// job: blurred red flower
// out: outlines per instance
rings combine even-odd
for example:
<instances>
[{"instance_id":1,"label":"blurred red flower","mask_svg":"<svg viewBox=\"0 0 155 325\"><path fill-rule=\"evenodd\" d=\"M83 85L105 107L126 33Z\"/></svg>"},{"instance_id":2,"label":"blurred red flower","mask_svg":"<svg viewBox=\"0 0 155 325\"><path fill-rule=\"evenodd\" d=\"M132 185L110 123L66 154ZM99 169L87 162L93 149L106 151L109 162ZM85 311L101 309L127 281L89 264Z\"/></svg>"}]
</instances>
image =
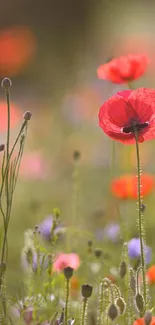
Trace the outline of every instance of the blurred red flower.
<instances>
[{"instance_id":1,"label":"blurred red flower","mask_svg":"<svg viewBox=\"0 0 155 325\"><path fill-rule=\"evenodd\" d=\"M113 139L123 143L128 144L135 143L135 136L134 132L137 131L138 135L138 142L141 142L155 138L155 90L151 89L144 88L140 88L132 91L128 90L122 91L115 94L102 105L99 112L99 124L102 129L107 135Z\"/></svg>"},{"instance_id":2,"label":"blurred red flower","mask_svg":"<svg viewBox=\"0 0 155 325\"><path fill-rule=\"evenodd\" d=\"M5 101L0 101L0 132L5 132L7 129L8 114L7 105ZM19 108L15 105L16 104L11 103L10 114L10 127L12 128L16 127L18 123L22 120L22 115Z\"/></svg>"},{"instance_id":3,"label":"blurred red flower","mask_svg":"<svg viewBox=\"0 0 155 325\"><path fill-rule=\"evenodd\" d=\"M128 175L124 175L113 180L111 184L111 190L113 194L117 197L121 199L137 199L138 195L138 180L136 175L130 175L126 174ZM152 175L146 174L142 174L141 177L141 196L146 196L152 192L155 184L155 179Z\"/></svg>"},{"instance_id":4,"label":"blurred red flower","mask_svg":"<svg viewBox=\"0 0 155 325\"><path fill-rule=\"evenodd\" d=\"M153 265L147 270L146 274L148 281L150 284L155 284L155 265Z\"/></svg>"},{"instance_id":5,"label":"blurred red flower","mask_svg":"<svg viewBox=\"0 0 155 325\"><path fill-rule=\"evenodd\" d=\"M145 323L144 318L140 318L136 320L135 320L133 324L134 325L145 325ZM151 325L155 325L155 318L153 315L152 320L150 324Z\"/></svg>"},{"instance_id":6,"label":"blurred red flower","mask_svg":"<svg viewBox=\"0 0 155 325\"><path fill-rule=\"evenodd\" d=\"M63 271L64 268L69 267L67 266L74 268L72 269L76 269L78 268L80 264L80 260L79 256L75 253L65 254L66 253L61 253L56 259L54 263L53 264L53 270L59 272Z\"/></svg>"},{"instance_id":7,"label":"blurred red flower","mask_svg":"<svg viewBox=\"0 0 155 325\"><path fill-rule=\"evenodd\" d=\"M131 54L126 56L122 56L118 58L113 59L107 63L104 64L99 66L97 70L97 74L99 79L103 79L108 80L114 83L119 83L119 84L123 83L127 83L139 78L139 77L143 75L148 65L149 61L147 56L145 55Z\"/></svg>"},{"instance_id":8,"label":"blurred red flower","mask_svg":"<svg viewBox=\"0 0 155 325\"><path fill-rule=\"evenodd\" d=\"M32 32L28 27L20 26L18 27L13 27L6 29L2 30L0 33L0 75L3 76L8 75L10 76L15 75L19 73L23 67L29 63L33 56L36 48L36 41L34 36Z\"/></svg>"},{"instance_id":9,"label":"blurred red flower","mask_svg":"<svg viewBox=\"0 0 155 325\"><path fill-rule=\"evenodd\" d=\"M39 152L31 152L24 154L22 159L19 172L19 176L27 180L44 180L48 178L48 165L46 160L43 155Z\"/></svg>"}]
</instances>

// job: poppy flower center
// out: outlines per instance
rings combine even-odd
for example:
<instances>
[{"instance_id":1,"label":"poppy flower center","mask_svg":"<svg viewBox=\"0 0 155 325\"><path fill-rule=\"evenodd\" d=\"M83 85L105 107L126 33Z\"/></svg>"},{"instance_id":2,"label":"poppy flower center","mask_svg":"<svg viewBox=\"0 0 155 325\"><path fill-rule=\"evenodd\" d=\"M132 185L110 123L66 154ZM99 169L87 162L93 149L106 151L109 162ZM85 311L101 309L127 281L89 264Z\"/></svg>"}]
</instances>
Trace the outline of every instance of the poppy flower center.
<instances>
[{"instance_id":1,"label":"poppy flower center","mask_svg":"<svg viewBox=\"0 0 155 325\"><path fill-rule=\"evenodd\" d=\"M136 130L138 132L149 125L149 122L140 123L135 121L131 121L131 124L128 126L122 128L122 132L127 133L127 134L130 133L135 133Z\"/></svg>"}]
</instances>

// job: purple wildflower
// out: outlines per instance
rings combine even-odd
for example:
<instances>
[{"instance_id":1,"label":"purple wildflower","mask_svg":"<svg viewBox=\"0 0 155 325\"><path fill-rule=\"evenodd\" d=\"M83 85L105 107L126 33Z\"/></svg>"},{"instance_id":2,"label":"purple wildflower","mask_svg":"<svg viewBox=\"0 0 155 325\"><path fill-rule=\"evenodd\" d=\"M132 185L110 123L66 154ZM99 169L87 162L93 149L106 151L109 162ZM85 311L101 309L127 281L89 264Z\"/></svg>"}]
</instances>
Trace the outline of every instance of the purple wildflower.
<instances>
[{"instance_id":1,"label":"purple wildflower","mask_svg":"<svg viewBox=\"0 0 155 325\"><path fill-rule=\"evenodd\" d=\"M98 240L104 240L104 239L112 241L113 243L117 242L118 238L119 240L120 230L120 226L117 224L111 224L107 225L104 229L98 230L96 236Z\"/></svg>"},{"instance_id":2,"label":"purple wildflower","mask_svg":"<svg viewBox=\"0 0 155 325\"><path fill-rule=\"evenodd\" d=\"M28 249L28 251L24 251L24 249L21 256L21 262L22 268L26 271L31 268L34 271L32 272L36 272L39 266L41 269L45 269L46 268L48 264L47 259L47 257L43 255L43 254L38 257L36 252L34 250Z\"/></svg>"},{"instance_id":3,"label":"purple wildflower","mask_svg":"<svg viewBox=\"0 0 155 325\"><path fill-rule=\"evenodd\" d=\"M38 232L39 230L44 240L49 241L51 240L51 232L53 225L53 216L50 216L43 220L43 222L39 225ZM65 231L65 229L60 225L58 225L54 230L54 235L59 235Z\"/></svg>"},{"instance_id":4,"label":"purple wildflower","mask_svg":"<svg viewBox=\"0 0 155 325\"><path fill-rule=\"evenodd\" d=\"M134 259L135 257L135 259L140 257L141 253L140 244L140 239L138 238L132 238L128 243L128 253L129 257ZM148 246L144 246L145 261L147 265L148 264L149 264L151 260L151 258L152 252L150 247Z\"/></svg>"}]
</instances>

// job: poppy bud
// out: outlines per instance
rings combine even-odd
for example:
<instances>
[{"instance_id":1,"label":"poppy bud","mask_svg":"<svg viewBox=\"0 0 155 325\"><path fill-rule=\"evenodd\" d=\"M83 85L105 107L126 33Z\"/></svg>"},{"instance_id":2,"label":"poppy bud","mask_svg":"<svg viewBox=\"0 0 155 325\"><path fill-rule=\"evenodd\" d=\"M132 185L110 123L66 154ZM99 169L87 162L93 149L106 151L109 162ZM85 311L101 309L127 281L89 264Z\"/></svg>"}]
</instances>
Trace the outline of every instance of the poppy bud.
<instances>
[{"instance_id":1,"label":"poppy bud","mask_svg":"<svg viewBox=\"0 0 155 325\"><path fill-rule=\"evenodd\" d=\"M139 293L137 293L136 298L136 304L138 309L140 313L143 313L144 311L144 301L143 296Z\"/></svg>"},{"instance_id":2,"label":"poppy bud","mask_svg":"<svg viewBox=\"0 0 155 325\"><path fill-rule=\"evenodd\" d=\"M150 325L150 324L152 320L152 313L150 311L146 311L144 317L144 321L145 325Z\"/></svg>"},{"instance_id":3,"label":"poppy bud","mask_svg":"<svg viewBox=\"0 0 155 325\"><path fill-rule=\"evenodd\" d=\"M96 248L94 253L97 258L101 257L102 253L102 249L98 248Z\"/></svg>"},{"instance_id":4,"label":"poppy bud","mask_svg":"<svg viewBox=\"0 0 155 325\"><path fill-rule=\"evenodd\" d=\"M122 261L120 267L120 277L123 278L124 278L127 272L127 266L125 261Z\"/></svg>"},{"instance_id":5,"label":"poppy bud","mask_svg":"<svg viewBox=\"0 0 155 325\"><path fill-rule=\"evenodd\" d=\"M80 159L80 155L81 157L80 151L75 150L73 153L73 159L76 161Z\"/></svg>"},{"instance_id":6,"label":"poppy bud","mask_svg":"<svg viewBox=\"0 0 155 325\"><path fill-rule=\"evenodd\" d=\"M5 147L4 143L3 145L2 143L0 146L0 152L4 151Z\"/></svg>"},{"instance_id":7,"label":"poppy bud","mask_svg":"<svg viewBox=\"0 0 155 325\"><path fill-rule=\"evenodd\" d=\"M124 314L126 308L126 304L123 298L121 297L120 297L116 300L116 304L119 309L119 311L121 315Z\"/></svg>"},{"instance_id":8,"label":"poppy bud","mask_svg":"<svg viewBox=\"0 0 155 325\"><path fill-rule=\"evenodd\" d=\"M108 314L109 318L113 321L118 315L118 311L115 305L113 304L111 304L108 310Z\"/></svg>"},{"instance_id":9,"label":"poppy bud","mask_svg":"<svg viewBox=\"0 0 155 325\"><path fill-rule=\"evenodd\" d=\"M27 121L31 119L32 115L32 113L30 111L26 111L24 114L23 119L24 117L25 121Z\"/></svg>"},{"instance_id":10,"label":"poppy bud","mask_svg":"<svg viewBox=\"0 0 155 325\"><path fill-rule=\"evenodd\" d=\"M74 269L70 267L66 267L65 269L64 267L64 274L65 278L69 280L73 275L73 273Z\"/></svg>"},{"instance_id":11,"label":"poppy bud","mask_svg":"<svg viewBox=\"0 0 155 325\"><path fill-rule=\"evenodd\" d=\"M8 90L12 85L12 81L7 77L3 79L1 83L2 88L6 90Z\"/></svg>"},{"instance_id":12,"label":"poppy bud","mask_svg":"<svg viewBox=\"0 0 155 325\"><path fill-rule=\"evenodd\" d=\"M86 285L82 285L82 287L81 292L83 297L85 298L89 298L92 294L93 287L87 284Z\"/></svg>"}]
</instances>

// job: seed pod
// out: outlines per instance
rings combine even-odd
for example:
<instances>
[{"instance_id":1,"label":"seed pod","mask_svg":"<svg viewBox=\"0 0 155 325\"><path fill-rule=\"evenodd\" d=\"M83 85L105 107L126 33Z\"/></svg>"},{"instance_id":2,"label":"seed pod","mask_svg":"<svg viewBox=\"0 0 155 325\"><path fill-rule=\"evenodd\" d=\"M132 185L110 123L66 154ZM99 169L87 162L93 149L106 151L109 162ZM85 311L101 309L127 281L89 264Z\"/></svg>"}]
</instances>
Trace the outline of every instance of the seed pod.
<instances>
[{"instance_id":1,"label":"seed pod","mask_svg":"<svg viewBox=\"0 0 155 325\"><path fill-rule=\"evenodd\" d=\"M136 304L138 309L140 313L143 313L144 311L144 301L143 296L139 293L137 293L136 298Z\"/></svg>"},{"instance_id":2,"label":"seed pod","mask_svg":"<svg viewBox=\"0 0 155 325\"><path fill-rule=\"evenodd\" d=\"M102 249L98 248L96 248L94 253L97 258L101 257L102 253Z\"/></svg>"},{"instance_id":3,"label":"seed pod","mask_svg":"<svg viewBox=\"0 0 155 325\"><path fill-rule=\"evenodd\" d=\"M152 320L152 315L151 311L146 311L144 317L144 321L145 325L150 325L150 324Z\"/></svg>"},{"instance_id":4,"label":"seed pod","mask_svg":"<svg viewBox=\"0 0 155 325\"><path fill-rule=\"evenodd\" d=\"M73 273L74 269L70 267L66 267L65 269L64 267L64 274L65 278L69 280L73 275Z\"/></svg>"},{"instance_id":5,"label":"seed pod","mask_svg":"<svg viewBox=\"0 0 155 325\"><path fill-rule=\"evenodd\" d=\"M127 266L125 261L122 261L120 267L120 277L123 278L124 278L127 272Z\"/></svg>"},{"instance_id":6,"label":"seed pod","mask_svg":"<svg viewBox=\"0 0 155 325\"><path fill-rule=\"evenodd\" d=\"M126 304L123 298L121 297L120 297L116 300L116 304L119 309L119 311L121 315L124 314L126 308Z\"/></svg>"},{"instance_id":7,"label":"seed pod","mask_svg":"<svg viewBox=\"0 0 155 325\"><path fill-rule=\"evenodd\" d=\"M12 85L12 84L11 80L7 77L6 77L2 80L1 84L2 88L6 89L5 90L9 89Z\"/></svg>"},{"instance_id":8,"label":"seed pod","mask_svg":"<svg viewBox=\"0 0 155 325\"><path fill-rule=\"evenodd\" d=\"M82 285L81 292L83 297L85 298L89 298L92 294L93 287L87 284L86 285Z\"/></svg>"},{"instance_id":9,"label":"seed pod","mask_svg":"<svg viewBox=\"0 0 155 325\"><path fill-rule=\"evenodd\" d=\"M25 121L27 121L31 119L32 115L32 113L30 111L26 111L24 114L23 119L24 117Z\"/></svg>"},{"instance_id":10,"label":"seed pod","mask_svg":"<svg viewBox=\"0 0 155 325\"><path fill-rule=\"evenodd\" d=\"M109 307L108 311L108 315L111 320L113 321L118 315L118 311L115 305L113 304L112 303Z\"/></svg>"}]
</instances>

